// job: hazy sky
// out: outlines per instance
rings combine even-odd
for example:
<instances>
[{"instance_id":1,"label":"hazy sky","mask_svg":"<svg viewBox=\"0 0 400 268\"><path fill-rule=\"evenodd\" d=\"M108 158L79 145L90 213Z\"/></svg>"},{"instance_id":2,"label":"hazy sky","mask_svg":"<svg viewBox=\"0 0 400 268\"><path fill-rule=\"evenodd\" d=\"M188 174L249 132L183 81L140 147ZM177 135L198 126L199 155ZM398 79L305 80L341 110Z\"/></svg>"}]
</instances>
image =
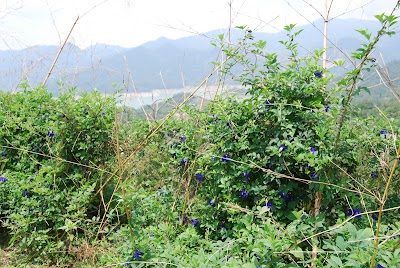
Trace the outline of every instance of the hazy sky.
<instances>
[{"instance_id":1,"label":"hazy sky","mask_svg":"<svg viewBox=\"0 0 400 268\"><path fill-rule=\"evenodd\" d=\"M81 16L71 36L71 41L82 48L98 43L114 44L126 47L132 47L157 38L163 36L173 39L189 35L193 32L204 32L215 29L228 27L231 17L233 26L244 25L268 32L281 30L284 25L291 23L303 24L321 17L309 4L313 5L320 13L325 13L325 3L332 0L0 0L0 49L15 48L22 48L33 45L44 44L58 45L63 41L77 17ZM370 19L375 14L391 11L397 0L333 0L331 15L337 16L351 10L358 9L340 17L351 17L359 19ZM229 2L232 7L230 13Z\"/></svg>"}]
</instances>

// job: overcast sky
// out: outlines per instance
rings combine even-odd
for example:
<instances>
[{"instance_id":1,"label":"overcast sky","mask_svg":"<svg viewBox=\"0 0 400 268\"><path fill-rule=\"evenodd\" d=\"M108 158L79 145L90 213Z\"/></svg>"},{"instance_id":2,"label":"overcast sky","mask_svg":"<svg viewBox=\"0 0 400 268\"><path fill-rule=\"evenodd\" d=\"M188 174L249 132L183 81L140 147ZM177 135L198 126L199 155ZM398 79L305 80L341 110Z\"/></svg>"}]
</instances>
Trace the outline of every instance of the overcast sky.
<instances>
[{"instance_id":1,"label":"overcast sky","mask_svg":"<svg viewBox=\"0 0 400 268\"><path fill-rule=\"evenodd\" d=\"M267 32L281 30L284 25L291 23L303 24L321 18L317 11L325 14L325 2L330 0L161 0L0 0L0 49L19 48L35 45L58 45L63 41L77 17L81 16L71 36L71 41L82 48L98 43L103 43L128 47L137 46L147 41L163 36L173 39L189 35L193 32L204 32L216 29L229 27L231 17L233 26L244 25ZM397 0L333 0L331 17L347 13L340 18L372 19L374 14L391 11ZM307 3L312 4L315 8L310 7ZM230 12L229 3L232 7Z\"/></svg>"}]
</instances>

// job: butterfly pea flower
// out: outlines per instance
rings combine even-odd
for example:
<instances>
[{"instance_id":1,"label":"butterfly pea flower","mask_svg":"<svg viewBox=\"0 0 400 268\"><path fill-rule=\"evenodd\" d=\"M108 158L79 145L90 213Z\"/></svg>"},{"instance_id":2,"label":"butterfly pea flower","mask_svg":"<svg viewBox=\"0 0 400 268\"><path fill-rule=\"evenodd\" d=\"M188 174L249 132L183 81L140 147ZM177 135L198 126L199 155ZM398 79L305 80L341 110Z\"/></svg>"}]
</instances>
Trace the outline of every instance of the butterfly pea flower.
<instances>
[{"instance_id":1,"label":"butterfly pea flower","mask_svg":"<svg viewBox=\"0 0 400 268\"><path fill-rule=\"evenodd\" d=\"M274 104L268 100L266 100L265 104L267 108L272 106Z\"/></svg>"},{"instance_id":2,"label":"butterfly pea flower","mask_svg":"<svg viewBox=\"0 0 400 268\"><path fill-rule=\"evenodd\" d=\"M380 129L380 134L384 135L385 140L386 139L388 132L387 131L382 129L381 131Z\"/></svg>"},{"instance_id":3,"label":"butterfly pea flower","mask_svg":"<svg viewBox=\"0 0 400 268\"><path fill-rule=\"evenodd\" d=\"M314 147L312 147L311 146L310 151L311 154L315 154L317 151L318 150Z\"/></svg>"},{"instance_id":4,"label":"butterfly pea flower","mask_svg":"<svg viewBox=\"0 0 400 268\"><path fill-rule=\"evenodd\" d=\"M180 141L186 141L186 137L183 135L178 137Z\"/></svg>"},{"instance_id":5,"label":"butterfly pea flower","mask_svg":"<svg viewBox=\"0 0 400 268\"><path fill-rule=\"evenodd\" d=\"M268 201L266 204L267 208L271 209L273 205L271 201Z\"/></svg>"},{"instance_id":6,"label":"butterfly pea flower","mask_svg":"<svg viewBox=\"0 0 400 268\"><path fill-rule=\"evenodd\" d=\"M361 218L361 213L360 209L356 208L354 209L350 209L348 212L348 216L355 216L357 218Z\"/></svg>"},{"instance_id":7,"label":"butterfly pea flower","mask_svg":"<svg viewBox=\"0 0 400 268\"><path fill-rule=\"evenodd\" d=\"M375 213L373 214L372 214L371 218L375 221L379 220L378 219L378 217Z\"/></svg>"},{"instance_id":8,"label":"butterfly pea flower","mask_svg":"<svg viewBox=\"0 0 400 268\"><path fill-rule=\"evenodd\" d=\"M134 255L135 260L136 259L140 259L144 254L144 253L137 249L136 251L135 249Z\"/></svg>"},{"instance_id":9,"label":"butterfly pea flower","mask_svg":"<svg viewBox=\"0 0 400 268\"><path fill-rule=\"evenodd\" d=\"M183 219L183 223L186 223L188 220L187 216L183 216L183 218L181 214L179 217L182 221Z\"/></svg>"},{"instance_id":10,"label":"butterfly pea flower","mask_svg":"<svg viewBox=\"0 0 400 268\"><path fill-rule=\"evenodd\" d=\"M199 224L199 220L197 219L193 219L192 218L191 223L194 227L197 227Z\"/></svg>"},{"instance_id":11,"label":"butterfly pea flower","mask_svg":"<svg viewBox=\"0 0 400 268\"><path fill-rule=\"evenodd\" d=\"M279 151L285 151L287 148L285 144L280 144L279 149Z\"/></svg>"},{"instance_id":12,"label":"butterfly pea flower","mask_svg":"<svg viewBox=\"0 0 400 268\"><path fill-rule=\"evenodd\" d=\"M7 155L7 153L6 152L2 152L1 155L2 157L6 157Z\"/></svg>"},{"instance_id":13,"label":"butterfly pea flower","mask_svg":"<svg viewBox=\"0 0 400 268\"><path fill-rule=\"evenodd\" d=\"M330 107L328 104L325 106L325 112L328 112Z\"/></svg>"},{"instance_id":14,"label":"butterfly pea flower","mask_svg":"<svg viewBox=\"0 0 400 268\"><path fill-rule=\"evenodd\" d=\"M289 193L284 194L283 192L279 192L278 195L286 201L287 201L289 202L293 200L292 196L291 198L289 194Z\"/></svg>"},{"instance_id":15,"label":"butterfly pea flower","mask_svg":"<svg viewBox=\"0 0 400 268\"><path fill-rule=\"evenodd\" d=\"M232 159L231 158L229 154L224 154L222 157L222 161L227 163L228 162Z\"/></svg>"},{"instance_id":16,"label":"butterfly pea flower","mask_svg":"<svg viewBox=\"0 0 400 268\"><path fill-rule=\"evenodd\" d=\"M209 205L214 206L216 205L214 204L216 204L214 199L211 199L208 201Z\"/></svg>"},{"instance_id":17,"label":"butterfly pea flower","mask_svg":"<svg viewBox=\"0 0 400 268\"><path fill-rule=\"evenodd\" d=\"M318 71L314 72L315 77L320 78L322 78L323 74L323 72L321 71Z\"/></svg>"},{"instance_id":18,"label":"butterfly pea flower","mask_svg":"<svg viewBox=\"0 0 400 268\"><path fill-rule=\"evenodd\" d=\"M180 162L180 165L184 165L189 161L187 159L183 158L182 159Z\"/></svg>"},{"instance_id":19,"label":"butterfly pea flower","mask_svg":"<svg viewBox=\"0 0 400 268\"><path fill-rule=\"evenodd\" d=\"M204 179L203 175L200 173L196 173L195 175L196 179L200 182L202 182Z\"/></svg>"},{"instance_id":20,"label":"butterfly pea flower","mask_svg":"<svg viewBox=\"0 0 400 268\"><path fill-rule=\"evenodd\" d=\"M54 136L54 132L52 131L48 131L47 134L48 137L53 137Z\"/></svg>"},{"instance_id":21,"label":"butterfly pea flower","mask_svg":"<svg viewBox=\"0 0 400 268\"><path fill-rule=\"evenodd\" d=\"M376 268L383 268L385 267L380 264L378 264L377 263Z\"/></svg>"},{"instance_id":22,"label":"butterfly pea flower","mask_svg":"<svg viewBox=\"0 0 400 268\"><path fill-rule=\"evenodd\" d=\"M319 176L315 173L311 173L311 179L315 181L319 180Z\"/></svg>"},{"instance_id":23,"label":"butterfly pea flower","mask_svg":"<svg viewBox=\"0 0 400 268\"><path fill-rule=\"evenodd\" d=\"M246 191L247 190L241 190L239 193L240 197L244 198L244 199L248 198L249 195L248 194Z\"/></svg>"},{"instance_id":24,"label":"butterfly pea flower","mask_svg":"<svg viewBox=\"0 0 400 268\"><path fill-rule=\"evenodd\" d=\"M372 171L370 174L371 178L375 178L374 179L378 178L378 173L376 171Z\"/></svg>"},{"instance_id":25,"label":"butterfly pea flower","mask_svg":"<svg viewBox=\"0 0 400 268\"><path fill-rule=\"evenodd\" d=\"M29 192L26 190L25 189L22 193L22 197L29 197Z\"/></svg>"},{"instance_id":26,"label":"butterfly pea flower","mask_svg":"<svg viewBox=\"0 0 400 268\"><path fill-rule=\"evenodd\" d=\"M242 173L243 176L248 179L250 176L250 172L246 171Z\"/></svg>"},{"instance_id":27,"label":"butterfly pea flower","mask_svg":"<svg viewBox=\"0 0 400 268\"><path fill-rule=\"evenodd\" d=\"M103 115L106 115L106 112L102 111L101 114L101 115L105 116Z\"/></svg>"},{"instance_id":28,"label":"butterfly pea flower","mask_svg":"<svg viewBox=\"0 0 400 268\"><path fill-rule=\"evenodd\" d=\"M0 181L2 182L6 182L7 179L4 177L0 177Z\"/></svg>"}]
</instances>

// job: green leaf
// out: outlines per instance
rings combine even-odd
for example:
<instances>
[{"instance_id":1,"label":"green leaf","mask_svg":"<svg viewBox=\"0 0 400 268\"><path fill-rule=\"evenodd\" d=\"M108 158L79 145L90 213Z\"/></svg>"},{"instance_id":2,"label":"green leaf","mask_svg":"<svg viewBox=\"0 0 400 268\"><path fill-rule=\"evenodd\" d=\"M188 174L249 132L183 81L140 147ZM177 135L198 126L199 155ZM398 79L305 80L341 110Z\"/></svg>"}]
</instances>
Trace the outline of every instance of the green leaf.
<instances>
[{"instance_id":1,"label":"green leaf","mask_svg":"<svg viewBox=\"0 0 400 268\"><path fill-rule=\"evenodd\" d=\"M338 236L336 239L336 245L339 249L344 250L345 250L347 245L345 244L347 244L342 236Z\"/></svg>"},{"instance_id":2,"label":"green leaf","mask_svg":"<svg viewBox=\"0 0 400 268\"><path fill-rule=\"evenodd\" d=\"M356 29L356 31L363 35L366 39L367 37L367 40L370 40L371 36L371 35L372 34L368 33L367 29Z\"/></svg>"},{"instance_id":3,"label":"green leaf","mask_svg":"<svg viewBox=\"0 0 400 268\"><path fill-rule=\"evenodd\" d=\"M331 255L330 259L328 259L328 263L333 267L343 268L343 264L340 258L334 255Z\"/></svg>"},{"instance_id":4,"label":"green leaf","mask_svg":"<svg viewBox=\"0 0 400 268\"><path fill-rule=\"evenodd\" d=\"M299 247L297 247L295 248L290 250L289 252L295 256L295 257L301 259L299 260L304 260L304 254L303 250Z\"/></svg>"},{"instance_id":5,"label":"green leaf","mask_svg":"<svg viewBox=\"0 0 400 268\"><path fill-rule=\"evenodd\" d=\"M260 216L270 210L267 206L263 206L260 211L259 214Z\"/></svg>"}]
</instances>

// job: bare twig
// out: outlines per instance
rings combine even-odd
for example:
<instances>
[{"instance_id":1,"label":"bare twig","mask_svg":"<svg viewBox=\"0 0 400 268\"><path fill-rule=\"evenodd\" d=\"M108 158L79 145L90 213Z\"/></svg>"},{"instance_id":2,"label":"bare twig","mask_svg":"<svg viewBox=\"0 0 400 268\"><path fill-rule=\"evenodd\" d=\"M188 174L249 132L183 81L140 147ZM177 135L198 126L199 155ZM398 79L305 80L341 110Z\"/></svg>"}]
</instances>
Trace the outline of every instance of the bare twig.
<instances>
[{"instance_id":1,"label":"bare twig","mask_svg":"<svg viewBox=\"0 0 400 268\"><path fill-rule=\"evenodd\" d=\"M56 63L62 51L70 36L73 30L79 19L79 16L78 16L75 21L68 34L64 41L64 42L60 48L52 64L45 79L44 80L42 85L45 86L47 82L48 78L49 78Z\"/></svg>"}]
</instances>

